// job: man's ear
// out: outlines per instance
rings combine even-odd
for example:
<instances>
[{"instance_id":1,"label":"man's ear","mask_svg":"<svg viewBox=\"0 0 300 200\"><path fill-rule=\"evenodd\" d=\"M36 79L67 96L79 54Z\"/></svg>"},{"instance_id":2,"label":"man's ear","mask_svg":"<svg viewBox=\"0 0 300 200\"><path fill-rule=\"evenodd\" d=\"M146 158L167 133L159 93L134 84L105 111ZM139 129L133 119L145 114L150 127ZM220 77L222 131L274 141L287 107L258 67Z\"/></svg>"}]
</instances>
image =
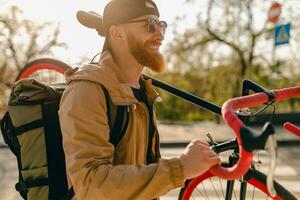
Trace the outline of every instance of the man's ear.
<instances>
[{"instance_id":1,"label":"man's ear","mask_svg":"<svg viewBox=\"0 0 300 200\"><path fill-rule=\"evenodd\" d=\"M124 30L120 27L116 25L112 25L109 30L109 32L111 39L117 42L119 42L123 43L125 40L125 34Z\"/></svg>"}]
</instances>

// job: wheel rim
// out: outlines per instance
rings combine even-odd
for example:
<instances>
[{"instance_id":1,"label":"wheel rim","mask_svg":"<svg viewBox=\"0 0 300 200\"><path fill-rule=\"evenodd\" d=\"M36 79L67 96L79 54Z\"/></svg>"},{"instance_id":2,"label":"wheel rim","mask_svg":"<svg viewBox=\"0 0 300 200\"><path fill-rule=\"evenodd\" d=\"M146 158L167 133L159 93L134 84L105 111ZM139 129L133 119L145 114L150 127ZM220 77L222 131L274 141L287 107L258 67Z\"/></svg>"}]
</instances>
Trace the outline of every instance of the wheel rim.
<instances>
[{"instance_id":1,"label":"wheel rim","mask_svg":"<svg viewBox=\"0 0 300 200\"><path fill-rule=\"evenodd\" d=\"M61 74L63 74L65 71L66 70L54 64L48 63L40 63L35 65L34 65L23 72L19 78L20 80L22 79L31 77L32 75L33 74L41 70L47 70L52 71L52 70L57 72Z\"/></svg>"},{"instance_id":2,"label":"wheel rim","mask_svg":"<svg viewBox=\"0 0 300 200\"><path fill-rule=\"evenodd\" d=\"M187 188L182 192L181 197L182 200L197 199L202 199L206 200L213 199L225 199L226 187L226 180L221 179L215 176L209 172L207 172L202 175L194 179L189 181ZM267 190L266 186L256 179L255 178L251 178L247 181L249 187L248 186L246 199L272 199L279 200L284 198L277 196L273 197L269 196ZM232 195L232 199L239 199L239 190L235 188ZM235 180L235 183L241 181Z\"/></svg>"},{"instance_id":3,"label":"wheel rim","mask_svg":"<svg viewBox=\"0 0 300 200\"><path fill-rule=\"evenodd\" d=\"M49 84L53 84L65 82L64 77L64 73L67 69L71 67L57 60L51 59L42 59L31 62L24 67L24 69L19 75L17 79L18 80L20 80L26 78L33 78L39 81L45 82L45 83Z\"/></svg>"}]
</instances>

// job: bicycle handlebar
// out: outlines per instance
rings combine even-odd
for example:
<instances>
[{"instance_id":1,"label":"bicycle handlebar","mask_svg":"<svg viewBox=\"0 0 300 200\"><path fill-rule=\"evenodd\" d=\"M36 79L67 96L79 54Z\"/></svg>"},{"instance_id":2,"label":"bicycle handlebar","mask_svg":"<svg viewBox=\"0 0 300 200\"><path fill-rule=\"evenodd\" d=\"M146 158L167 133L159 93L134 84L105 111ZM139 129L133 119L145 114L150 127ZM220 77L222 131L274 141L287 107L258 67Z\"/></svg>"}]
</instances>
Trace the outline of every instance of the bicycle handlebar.
<instances>
[{"instance_id":1,"label":"bicycle handlebar","mask_svg":"<svg viewBox=\"0 0 300 200\"><path fill-rule=\"evenodd\" d=\"M295 134L295 135L300 137L300 128L299 128L293 124L289 122L286 122L283 126L285 130L289 131L291 133Z\"/></svg>"},{"instance_id":2,"label":"bicycle handlebar","mask_svg":"<svg viewBox=\"0 0 300 200\"><path fill-rule=\"evenodd\" d=\"M262 92L253 94L248 96L244 96L231 99L225 102L222 107L222 115L226 123L233 129L237 139L239 148L240 156L237 162L234 166L229 168L225 168L219 165L217 166L213 166L210 170L210 172L219 177L224 179L233 180L242 176L247 172L250 166L253 157L253 153L246 150L243 146L241 136L241 129L246 127L242 121L238 117L234 112L235 110L248 107L248 108L257 106L262 105L271 101L276 102L298 96L300 97L300 87L289 87L291 88L286 88L272 91L276 97L270 100L268 95ZM300 128L295 127L297 126L287 123L283 126L288 130L299 136L300 136ZM250 129L249 127L246 128Z\"/></svg>"}]
</instances>

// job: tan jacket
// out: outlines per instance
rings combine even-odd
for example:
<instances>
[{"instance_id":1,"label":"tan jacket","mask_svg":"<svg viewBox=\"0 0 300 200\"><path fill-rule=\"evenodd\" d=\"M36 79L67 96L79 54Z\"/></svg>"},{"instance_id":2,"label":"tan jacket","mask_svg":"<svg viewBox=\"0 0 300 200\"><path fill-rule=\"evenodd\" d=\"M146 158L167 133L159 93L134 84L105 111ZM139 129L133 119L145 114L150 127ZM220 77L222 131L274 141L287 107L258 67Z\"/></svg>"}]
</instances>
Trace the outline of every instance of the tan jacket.
<instances>
[{"instance_id":1,"label":"tan jacket","mask_svg":"<svg viewBox=\"0 0 300 200\"><path fill-rule=\"evenodd\" d=\"M109 52L105 52L101 58L99 64L90 64L83 67L73 74L67 77L68 85L63 95L59 112L60 123L63 136L63 145L65 153L68 178L69 184L74 187L75 195L75 199L83 200L100 199L121 200L132 199L152 199L157 198L172 189L183 185L183 174L180 162L177 158L171 159L159 159L158 163L146 165L146 159L148 140L149 115L145 104L138 102L134 96L132 91L129 85L122 83L122 78L117 66L114 62ZM116 105L129 105L129 124L124 136L116 148L109 141L109 128L106 110L105 96L99 83L108 89L112 102ZM147 92L147 98L151 101L155 101L157 95L152 88L151 81L147 80L145 84ZM154 143L158 137L154 137L153 142Z\"/></svg>"}]
</instances>

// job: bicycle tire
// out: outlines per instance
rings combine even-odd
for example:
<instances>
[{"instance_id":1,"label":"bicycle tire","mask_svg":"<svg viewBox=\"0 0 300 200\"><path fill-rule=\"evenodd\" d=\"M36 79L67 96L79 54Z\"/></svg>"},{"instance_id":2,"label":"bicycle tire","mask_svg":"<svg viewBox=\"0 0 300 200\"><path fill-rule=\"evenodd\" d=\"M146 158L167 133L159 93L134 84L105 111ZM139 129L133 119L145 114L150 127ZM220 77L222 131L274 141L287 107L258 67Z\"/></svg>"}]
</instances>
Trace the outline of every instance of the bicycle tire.
<instances>
[{"instance_id":1,"label":"bicycle tire","mask_svg":"<svg viewBox=\"0 0 300 200\"><path fill-rule=\"evenodd\" d=\"M266 175L254 169L250 169L246 174L244 177L244 181L253 186L253 191L257 190L255 191L259 190L260 195L264 194L263 195L267 196L267 199L271 199L280 200L280 199L287 200L297 200L297 198L281 185L278 182L274 181L274 186L277 193L278 194L274 197L269 196L267 191L266 182ZM179 198L177 199L181 200L196 199L199 197L199 193L198 195L193 194L193 192L197 192L196 191L200 193L201 199L209 199L208 195L206 191L204 192L204 196L203 194L199 188L201 184L205 181L209 180L214 177L217 178L212 174L208 171L202 175L193 179L185 181L185 185L180 191ZM220 199L221 194L217 194L218 198L216 199ZM203 184L201 187L203 191ZM257 199L257 197L255 198L251 198L253 199ZM223 192L223 197L225 196ZM223 180L221 181L225 181L227 180ZM248 191L251 192L250 190ZM213 191L216 192L218 191ZM252 195L254 194L249 194Z\"/></svg>"},{"instance_id":2,"label":"bicycle tire","mask_svg":"<svg viewBox=\"0 0 300 200\"><path fill-rule=\"evenodd\" d=\"M43 59L38 59L28 63L25 66L18 75L16 79L16 81L26 78L29 78L33 76L34 74L40 72L38 71L46 70L49 72L61 75L63 75L65 71L71 68L70 66L65 63L55 59L49 58L41 58Z\"/></svg>"}]
</instances>

